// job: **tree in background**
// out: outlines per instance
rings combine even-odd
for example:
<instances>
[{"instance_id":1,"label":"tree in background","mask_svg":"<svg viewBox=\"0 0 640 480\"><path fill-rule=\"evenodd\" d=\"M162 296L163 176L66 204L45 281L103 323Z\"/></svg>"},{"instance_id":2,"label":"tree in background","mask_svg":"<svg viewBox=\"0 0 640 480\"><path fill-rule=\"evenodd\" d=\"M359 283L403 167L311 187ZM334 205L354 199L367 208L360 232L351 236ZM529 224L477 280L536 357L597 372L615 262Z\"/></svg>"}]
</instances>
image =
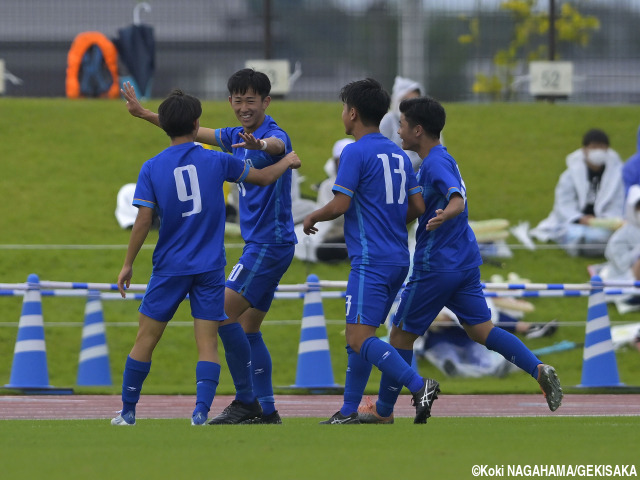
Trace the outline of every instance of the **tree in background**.
<instances>
[{"instance_id":1,"label":"tree in background","mask_svg":"<svg viewBox=\"0 0 640 480\"><path fill-rule=\"evenodd\" d=\"M482 94L490 96L494 100L511 100L515 92L514 80L516 75L525 73L529 61L549 59L548 37L550 25L549 10L536 9L539 0L505 0L500 5L500 9L511 15L514 21L514 27L510 43L506 48L497 50L493 58L494 74L477 73L472 89L473 93L478 95ZM575 7L568 3L563 3L555 18L555 38L558 43L572 44L584 47L588 45L592 34L600 28L600 22L596 16L584 16ZM480 18L469 19L469 33L457 37L460 43L466 45L478 45L481 41Z\"/></svg>"}]
</instances>

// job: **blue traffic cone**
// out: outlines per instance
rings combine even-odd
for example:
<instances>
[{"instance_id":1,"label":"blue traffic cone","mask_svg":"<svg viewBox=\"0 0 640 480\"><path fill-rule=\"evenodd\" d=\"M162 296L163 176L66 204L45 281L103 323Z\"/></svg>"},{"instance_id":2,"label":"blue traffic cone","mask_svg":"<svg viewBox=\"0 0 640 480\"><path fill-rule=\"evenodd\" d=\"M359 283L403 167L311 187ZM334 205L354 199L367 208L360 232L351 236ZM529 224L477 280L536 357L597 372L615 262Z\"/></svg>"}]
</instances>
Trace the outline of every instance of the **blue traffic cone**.
<instances>
[{"instance_id":1,"label":"blue traffic cone","mask_svg":"<svg viewBox=\"0 0 640 480\"><path fill-rule=\"evenodd\" d=\"M620 381L617 367L617 363L611 335L610 324L605 296L602 287L592 289L588 301L588 310L583 358L582 378L579 387L614 387L625 386ZM602 281L600 277L594 276L591 280L592 285L601 285Z\"/></svg>"},{"instance_id":2,"label":"blue traffic cone","mask_svg":"<svg viewBox=\"0 0 640 480\"><path fill-rule=\"evenodd\" d=\"M307 283L309 290L305 293L304 300L303 314L297 364L296 383L290 387L315 390L319 391L341 389L341 385L334 383L326 326L318 277L312 274L307 277Z\"/></svg>"},{"instance_id":3,"label":"blue traffic cone","mask_svg":"<svg viewBox=\"0 0 640 480\"><path fill-rule=\"evenodd\" d=\"M88 296L85 310L85 314L77 377L77 385L86 386L111 386L112 384L107 343L106 341L105 328L101 301L99 292L95 291L91 291Z\"/></svg>"},{"instance_id":4,"label":"blue traffic cone","mask_svg":"<svg viewBox=\"0 0 640 480\"><path fill-rule=\"evenodd\" d=\"M45 344L41 297L39 279L37 275L31 274L27 278L28 287L24 294L22 312L19 322L17 338L14 351L14 356L9 384L4 386L8 388L25 389L50 389Z\"/></svg>"}]
</instances>

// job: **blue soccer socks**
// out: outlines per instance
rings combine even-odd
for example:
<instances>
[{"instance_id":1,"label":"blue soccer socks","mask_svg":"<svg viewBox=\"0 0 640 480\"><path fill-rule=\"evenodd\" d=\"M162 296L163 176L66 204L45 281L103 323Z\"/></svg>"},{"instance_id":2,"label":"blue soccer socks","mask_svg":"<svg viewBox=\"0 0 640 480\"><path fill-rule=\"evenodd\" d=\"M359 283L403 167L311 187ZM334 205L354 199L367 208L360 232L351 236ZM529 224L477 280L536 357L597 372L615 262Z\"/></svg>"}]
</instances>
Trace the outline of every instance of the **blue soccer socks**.
<instances>
[{"instance_id":1,"label":"blue soccer socks","mask_svg":"<svg viewBox=\"0 0 640 480\"><path fill-rule=\"evenodd\" d=\"M257 397L263 409L263 415L269 415L275 411L275 402L272 383L272 362L270 354L263 339L261 331L256 333L250 333L246 334L251 348L251 367L253 371L253 375L252 379L253 385L253 392Z\"/></svg>"},{"instance_id":2,"label":"blue soccer socks","mask_svg":"<svg viewBox=\"0 0 640 480\"><path fill-rule=\"evenodd\" d=\"M247 336L239 323L232 323L219 327L218 332L224 348L226 361L236 390L236 399L243 403L251 403L254 399L251 371L251 348Z\"/></svg>"},{"instance_id":3,"label":"blue soccer socks","mask_svg":"<svg viewBox=\"0 0 640 480\"><path fill-rule=\"evenodd\" d=\"M348 359L346 374L344 394L344 402L340 412L342 415L347 416L356 412L360 403L372 369L372 364L355 352L351 347L346 346Z\"/></svg>"},{"instance_id":4,"label":"blue soccer socks","mask_svg":"<svg viewBox=\"0 0 640 480\"><path fill-rule=\"evenodd\" d=\"M381 377L379 391L379 396L376 405L376 410L379 415L383 417L389 417L393 412L394 406L403 387L403 385L394 380L391 376L383 373ZM413 358L413 350L408 350L396 348L398 353L407 364L411 365Z\"/></svg>"},{"instance_id":5,"label":"blue soccer socks","mask_svg":"<svg viewBox=\"0 0 640 480\"><path fill-rule=\"evenodd\" d=\"M362 345L360 351L360 355L365 359L379 368L383 374L386 374L396 381L407 387L412 393L420 390L424 384L424 380L402 357L394 347L378 338L373 336L365 340Z\"/></svg>"},{"instance_id":6,"label":"blue soccer socks","mask_svg":"<svg viewBox=\"0 0 640 480\"><path fill-rule=\"evenodd\" d=\"M194 415L201 411L206 417L209 411L215 395L219 380L221 368L219 364L207 361L198 361L196 367L196 405L193 414Z\"/></svg>"},{"instance_id":7,"label":"blue soccer socks","mask_svg":"<svg viewBox=\"0 0 640 480\"><path fill-rule=\"evenodd\" d=\"M122 396L123 408L121 414L123 416L132 411L135 414L136 405L139 400L142 386L150 370L151 362L141 362L133 359L128 355L123 375Z\"/></svg>"},{"instance_id":8,"label":"blue soccer socks","mask_svg":"<svg viewBox=\"0 0 640 480\"><path fill-rule=\"evenodd\" d=\"M528 373L537 381L538 375L538 365L542 363L516 336L498 327L493 327L490 332L485 342L485 346L489 349L498 352L509 361Z\"/></svg>"}]
</instances>

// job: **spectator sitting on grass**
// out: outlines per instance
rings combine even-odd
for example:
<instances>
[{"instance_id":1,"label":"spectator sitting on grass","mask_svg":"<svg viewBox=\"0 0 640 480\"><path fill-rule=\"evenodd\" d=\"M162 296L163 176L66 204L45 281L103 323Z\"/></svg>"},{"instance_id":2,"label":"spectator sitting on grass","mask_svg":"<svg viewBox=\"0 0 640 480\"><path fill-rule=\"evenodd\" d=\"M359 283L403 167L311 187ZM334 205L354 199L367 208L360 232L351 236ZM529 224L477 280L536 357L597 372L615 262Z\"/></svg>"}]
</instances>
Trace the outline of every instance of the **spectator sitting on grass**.
<instances>
[{"instance_id":1,"label":"spectator sitting on grass","mask_svg":"<svg viewBox=\"0 0 640 480\"><path fill-rule=\"evenodd\" d=\"M623 167L622 174L625 191L627 195L632 185L640 185L640 127L638 130L637 139L638 145L637 150L626 162Z\"/></svg>"},{"instance_id":2,"label":"spectator sitting on grass","mask_svg":"<svg viewBox=\"0 0 640 480\"><path fill-rule=\"evenodd\" d=\"M566 159L567 169L562 173L556 186L553 210L548 217L539 223L537 227L530 232L532 237L544 242L553 241L562 244L570 255L595 256L602 256L607 242L613 231L621 225L622 221L624 197L624 189L622 181L622 162L617 152L610 148L609 138L603 130L591 129L584 135L581 148L568 155Z\"/></svg>"}]
</instances>

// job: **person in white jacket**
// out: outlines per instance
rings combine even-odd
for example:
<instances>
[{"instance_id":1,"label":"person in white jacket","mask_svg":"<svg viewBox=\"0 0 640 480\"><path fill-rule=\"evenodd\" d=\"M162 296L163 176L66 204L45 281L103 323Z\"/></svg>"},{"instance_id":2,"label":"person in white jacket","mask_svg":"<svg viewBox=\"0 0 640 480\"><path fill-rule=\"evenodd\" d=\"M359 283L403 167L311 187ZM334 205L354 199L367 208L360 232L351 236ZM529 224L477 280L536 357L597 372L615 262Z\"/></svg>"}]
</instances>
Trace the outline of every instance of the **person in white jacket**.
<instances>
[{"instance_id":1,"label":"person in white jacket","mask_svg":"<svg viewBox=\"0 0 640 480\"><path fill-rule=\"evenodd\" d=\"M640 185L633 185L629 190L626 203L625 216L625 224L612 235L607 245L605 253L608 263L600 274L605 280L635 280L639 278L633 273L633 266L640 261Z\"/></svg>"},{"instance_id":2,"label":"person in white jacket","mask_svg":"<svg viewBox=\"0 0 640 480\"><path fill-rule=\"evenodd\" d=\"M300 242L296 244L295 257L307 262L340 262L348 259L343 228L345 218L341 216L324 224L315 235L304 235L302 224L296 224L295 232ZM314 203L314 209L322 207L334 197L333 187L335 182L339 160L344 147L355 141L351 138L344 138L335 142L332 151L332 157L325 162L324 170L328 177L318 186L317 199Z\"/></svg>"},{"instance_id":3,"label":"person in white jacket","mask_svg":"<svg viewBox=\"0 0 640 480\"><path fill-rule=\"evenodd\" d=\"M598 275L605 281L633 281L640 280L640 185L632 185L628 192L625 207L624 225L620 228L610 237L605 250L606 263L589 266L590 275ZM629 311L635 311L640 309L640 295L609 295L606 300L615 303L619 313L625 313Z\"/></svg>"},{"instance_id":4,"label":"person in white jacket","mask_svg":"<svg viewBox=\"0 0 640 480\"><path fill-rule=\"evenodd\" d=\"M617 152L610 147L609 138L603 130L591 129L584 135L581 148L568 155L566 159L567 168L561 175L555 190L555 196L553 209L549 216L538 224L530 233L533 238L543 242L552 241L562 244L570 255L595 256L602 256L610 236L622 223L623 210L625 194L622 178L622 170L623 164Z\"/></svg>"},{"instance_id":5,"label":"person in white jacket","mask_svg":"<svg viewBox=\"0 0 640 480\"><path fill-rule=\"evenodd\" d=\"M380 123L380 133L391 140L397 145L402 147L402 141L398 133L400 118L400 113L399 106L402 100L421 96L425 95L425 89L420 83L411 79L399 76L396 76L392 90L390 111L383 117ZM415 152L405 150L411 161L415 172L417 172L422 162L422 158Z\"/></svg>"}]
</instances>

